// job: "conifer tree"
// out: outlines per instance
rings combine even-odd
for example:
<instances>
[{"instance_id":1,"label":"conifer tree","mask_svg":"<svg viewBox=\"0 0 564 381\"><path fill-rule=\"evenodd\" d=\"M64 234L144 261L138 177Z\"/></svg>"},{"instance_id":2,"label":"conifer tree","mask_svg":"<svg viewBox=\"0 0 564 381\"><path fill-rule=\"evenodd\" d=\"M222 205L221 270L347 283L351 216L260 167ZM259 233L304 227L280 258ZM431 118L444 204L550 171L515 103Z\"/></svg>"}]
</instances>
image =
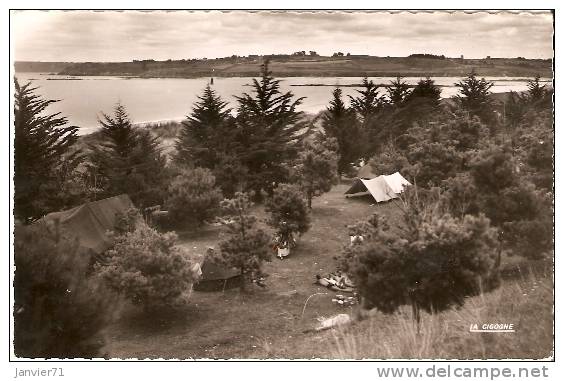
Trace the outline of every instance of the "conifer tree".
<instances>
[{"instance_id":1,"label":"conifer tree","mask_svg":"<svg viewBox=\"0 0 564 381\"><path fill-rule=\"evenodd\" d=\"M362 83L364 89L356 91L360 94L357 97L349 96L351 107L359 116L362 123L364 124L368 123L371 119L381 108L383 104L383 98L379 96L378 86L374 84L372 80L369 81L365 76Z\"/></svg>"},{"instance_id":2,"label":"conifer tree","mask_svg":"<svg viewBox=\"0 0 564 381\"><path fill-rule=\"evenodd\" d=\"M529 80L527 84L528 89L525 95L530 106L538 110L545 109L552 109L553 104L552 101L552 91L548 89L546 84L541 86L540 81L540 77L538 74L533 80Z\"/></svg>"},{"instance_id":3,"label":"conifer tree","mask_svg":"<svg viewBox=\"0 0 564 381\"><path fill-rule=\"evenodd\" d=\"M192 113L187 118L182 124L183 126L179 133L176 143L176 151L175 162L182 164L213 169L217 163L221 154L225 151L226 146L231 140L228 136L230 132L231 110L216 92L208 85L205 89L202 95L198 97L199 101L195 103Z\"/></svg>"},{"instance_id":4,"label":"conifer tree","mask_svg":"<svg viewBox=\"0 0 564 381\"><path fill-rule=\"evenodd\" d=\"M248 195L237 191L233 199L227 199L221 202L221 206L224 215L229 217L230 221L225 223L226 229L226 238L219 243L220 251L213 259L214 261L222 264L230 268L238 268L243 279L240 286L242 292L246 289L246 283L250 280L259 280L262 276L262 265L264 261L270 261L271 253L269 245L270 239L263 230L256 227L256 217L249 213L252 205Z\"/></svg>"},{"instance_id":5,"label":"conifer tree","mask_svg":"<svg viewBox=\"0 0 564 381\"><path fill-rule=\"evenodd\" d=\"M312 201L313 197L320 196L323 192L328 192L333 184L337 183L338 179L337 173L338 153L338 145L335 138L327 137L319 133L310 141L305 141L300 151L295 169L295 181L304 193L306 197L308 207L312 208Z\"/></svg>"},{"instance_id":6,"label":"conifer tree","mask_svg":"<svg viewBox=\"0 0 564 381\"><path fill-rule=\"evenodd\" d=\"M15 78L15 97L14 112L15 128L14 151L14 184L15 188L14 211L16 217L26 221L37 218L49 212L59 210L66 206L61 196L64 180L57 175L64 169L66 173L72 172L80 162L80 154L72 148L78 138L77 133L78 127L68 125L67 119L59 113L51 114L46 112L48 107L59 101L55 100L46 100L36 93L30 82L21 86Z\"/></svg>"},{"instance_id":7,"label":"conifer tree","mask_svg":"<svg viewBox=\"0 0 564 381\"><path fill-rule=\"evenodd\" d=\"M406 101L412 103L420 103L425 102L431 107L435 107L439 105L440 99L441 90L435 83L431 78L427 77L426 79L421 79L414 88L411 92L406 98Z\"/></svg>"},{"instance_id":8,"label":"conifer tree","mask_svg":"<svg viewBox=\"0 0 564 381\"><path fill-rule=\"evenodd\" d=\"M216 181L210 170L206 168L197 167L192 169L181 169L179 174L173 178L168 189L168 194L165 202L166 208L169 212L169 218L174 222L178 224L190 224L196 226L201 226L205 221L215 217L218 211L220 202L223 198L221 192L216 186Z\"/></svg>"},{"instance_id":9,"label":"conifer tree","mask_svg":"<svg viewBox=\"0 0 564 381\"><path fill-rule=\"evenodd\" d=\"M470 116L478 116L483 122L488 123L492 121L493 117L493 110L490 97L490 90L493 85L493 82L488 81L483 78L478 79L475 71L472 71L467 77L454 85L460 88L460 94L455 97L456 100L460 107L468 112Z\"/></svg>"},{"instance_id":10,"label":"conifer tree","mask_svg":"<svg viewBox=\"0 0 564 381\"><path fill-rule=\"evenodd\" d=\"M129 195L138 208L141 208L162 203L166 187L167 173L165 169L166 160L162 154L158 139L148 131L134 128L124 106L119 103L115 106L113 116L102 113L103 119L98 120L101 125L102 142L95 146L91 146L92 151L91 159L96 169L98 181L103 191L97 198L109 197L124 193Z\"/></svg>"},{"instance_id":11,"label":"conifer tree","mask_svg":"<svg viewBox=\"0 0 564 381\"><path fill-rule=\"evenodd\" d=\"M536 75L534 79L527 82L527 95L530 101L534 103L543 100L546 94L546 85L540 85L540 76Z\"/></svg>"},{"instance_id":12,"label":"conifer tree","mask_svg":"<svg viewBox=\"0 0 564 381\"><path fill-rule=\"evenodd\" d=\"M336 88L333 92L333 99L331 100L326 112L322 118L322 126L328 136L335 138L337 140L339 157L338 166L338 174L341 175L350 169L351 163L359 159L363 151L363 145L361 131L354 113L351 109L347 108L342 99L342 89Z\"/></svg>"},{"instance_id":13,"label":"conifer tree","mask_svg":"<svg viewBox=\"0 0 564 381\"><path fill-rule=\"evenodd\" d=\"M311 223L311 219L309 214L309 210L303 197L303 193L296 185L281 184L273 191L273 196L268 199L265 205L265 211L270 215L267 223L276 230L279 236L288 238L296 234L302 234L309 230Z\"/></svg>"},{"instance_id":14,"label":"conifer tree","mask_svg":"<svg viewBox=\"0 0 564 381\"><path fill-rule=\"evenodd\" d=\"M302 113L297 111L297 107L301 104L303 98L295 99L292 92L280 92L280 80L274 79L266 61L262 66L261 80L252 79L253 95L245 93L237 98L239 104L237 118L237 143L243 148L239 150L239 156L243 165L248 168L248 177L247 186L255 192L255 197L260 197L261 190L271 193L276 184L286 181L289 175L287 168L287 163L296 156L298 140L296 135L298 131L306 126L302 119Z\"/></svg>"},{"instance_id":15,"label":"conifer tree","mask_svg":"<svg viewBox=\"0 0 564 381\"><path fill-rule=\"evenodd\" d=\"M401 76L397 76L397 78L391 81L389 86L386 86L387 96L391 105L400 106L410 94L410 87L407 83L403 81Z\"/></svg>"}]
</instances>

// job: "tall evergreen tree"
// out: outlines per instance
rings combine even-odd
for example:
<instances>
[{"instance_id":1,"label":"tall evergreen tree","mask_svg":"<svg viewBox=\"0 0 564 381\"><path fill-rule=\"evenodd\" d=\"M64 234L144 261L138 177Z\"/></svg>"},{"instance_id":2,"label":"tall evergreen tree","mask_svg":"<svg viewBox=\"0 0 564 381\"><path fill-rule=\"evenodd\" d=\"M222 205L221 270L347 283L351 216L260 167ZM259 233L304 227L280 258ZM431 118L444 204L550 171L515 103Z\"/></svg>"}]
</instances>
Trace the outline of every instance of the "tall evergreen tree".
<instances>
[{"instance_id":1,"label":"tall evergreen tree","mask_svg":"<svg viewBox=\"0 0 564 381\"><path fill-rule=\"evenodd\" d=\"M375 143L386 142L391 139L395 139L399 137L399 148L406 149L405 135L408 129L416 125L422 125L441 114L437 113L440 104L441 96L441 90L430 77L418 81L417 85L406 95L400 108L396 108L393 112L387 113L381 119L381 125L379 133L380 139Z\"/></svg>"},{"instance_id":2,"label":"tall evergreen tree","mask_svg":"<svg viewBox=\"0 0 564 381\"><path fill-rule=\"evenodd\" d=\"M369 81L365 76L362 83L364 89L356 91L360 94L357 97L349 96L351 107L359 116L362 123L365 124L380 110L383 104L383 98L379 96L378 87L372 80Z\"/></svg>"},{"instance_id":3,"label":"tall evergreen tree","mask_svg":"<svg viewBox=\"0 0 564 381\"><path fill-rule=\"evenodd\" d=\"M530 101L535 102L542 100L546 94L546 85L541 85L540 82L540 77L538 74L533 80L529 80L527 83L527 89L528 87L527 95Z\"/></svg>"},{"instance_id":4,"label":"tall evergreen tree","mask_svg":"<svg viewBox=\"0 0 564 381\"><path fill-rule=\"evenodd\" d=\"M208 85L205 89L202 95L198 97L199 101L195 103L192 113L187 118L184 122L176 143L176 152L175 161L180 164L186 164L191 166L202 167L213 169L217 163L220 155L225 151L227 144L232 140L227 136L231 131L227 128L231 120L231 110L216 92Z\"/></svg>"},{"instance_id":5,"label":"tall evergreen tree","mask_svg":"<svg viewBox=\"0 0 564 381\"><path fill-rule=\"evenodd\" d=\"M478 116L483 122L487 123L493 121L493 109L490 97L490 90L493 85L493 82L488 81L484 78L478 79L475 71L472 71L467 77L454 85L460 88L460 94L455 97L456 100L460 107L468 112L470 116Z\"/></svg>"},{"instance_id":6,"label":"tall evergreen tree","mask_svg":"<svg viewBox=\"0 0 564 381\"><path fill-rule=\"evenodd\" d=\"M396 79L391 81L389 86L386 86L387 96L391 104L395 106L400 106L410 94L410 86L406 82L402 81L402 77L398 75Z\"/></svg>"},{"instance_id":7,"label":"tall evergreen tree","mask_svg":"<svg viewBox=\"0 0 564 381\"><path fill-rule=\"evenodd\" d=\"M60 209L66 206L61 198L63 183L58 175L64 165L66 171L76 168L80 160L80 154L72 148L78 138L77 133L78 127L68 125L68 120L59 113L51 114L46 113L47 108L58 100L46 100L36 93L30 82L21 86L15 78L15 102L14 106L15 128L14 153L14 184L15 188L14 203L14 212L16 217L25 221L37 218L46 213Z\"/></svg>"},{"instance_id":8,"label":"tall evergreen tree","mask_svg":"<svg viewBox=\"0 0 564 381\"><path fill-rule=\"evenodd\" d=\"M98 120L101 126L101 130L102 134L105 139L105 145L112 148L115 154L118 159L124 159L129 156L135 145L135 133L131 121L124 105L119 102L114 106L114 116L102 113L103 118Z\"/></svg>"},{"instance_id":9,"label":"tall evergreen tree","mask_svg":"<svg viewBox=\"0 0 564 381\"><path fill-rule=\"evenodd\" d=\"M528 89L525 95L527 99L530 106L538 110L545 109L551 109L553 105L552 102L552 91L548 89L546 84L541 86L540 81L540 77L538 74L533 80L529 80L527 84Z\"/></svg>"},{"instance_id":10,"label":"tall evergreen tree","mask_svg":"<svg viewBox=\"0 0 564 381\"><path fill-rule=\"evenodd\" d=\"M115 106L113 116L102 114L104 118L99 120L103 141L95 146L91 146L92 151L91 160L96 168L98 181L103 192L95 198L107 197L125 193L129 195L138 208L142 208L162 202L165 195L167 173L165 169L166 159L162 154L158 139L147 130L135 129L124 106L119 103Z\"/></svg>"},{"instance_id":11,"label":"tall evergreen tree","mask_svg":"<svg viewBox=\"0 0 564 381\"><path fill-rule=\"evenodd\" d=\"M336 88L333 92L333 99L331 100L326 112L322 118L322 126L328 136L335 138L337 140L339 157L338 168L337 168L339 176L349 170L352 163L361 157L363 150L363 145L361 131L354 112L345 105L342 98L342 89Z\"/></svg>"},{"instance_id":12,"label":"tall evergreen tree","mask_svg":"<svg viewBox=\"0 0 564 381\"><path fill-rule=\"evenodd\" d=\"M237 98L239 104L238 108L237 123L238 131L237 140L241 147L239 154L242 164L248 168L248 187L255 192L255 197L260 197L261 190L271 193L277 183L285 182L288 177L287 164L296 154L298 141L297 132L306 126L302 119L303 114L295 109L301 104L303 98L295 99L292 92L281 93L279 80L274 79L266 61L262 66L262 72L260 81L253 78L253 95L246 93Z\"/></svg>"}]
</instances>

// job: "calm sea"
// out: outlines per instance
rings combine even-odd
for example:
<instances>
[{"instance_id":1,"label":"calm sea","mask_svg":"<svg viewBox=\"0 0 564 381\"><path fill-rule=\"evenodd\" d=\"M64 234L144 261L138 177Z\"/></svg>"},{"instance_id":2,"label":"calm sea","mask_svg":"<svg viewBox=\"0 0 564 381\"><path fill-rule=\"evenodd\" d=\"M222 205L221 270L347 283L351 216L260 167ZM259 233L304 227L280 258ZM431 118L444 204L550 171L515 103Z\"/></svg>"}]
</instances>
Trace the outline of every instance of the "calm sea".
<instances>
[{"instance_id":1,"label":"calm sea","mask_svg":"<svg viewBox=\"0 0 564 381\"><path fill-rule=\"evenodd\" d=\"M87 134L98 128L97 120L101 112L111 113L114 105L119 101L125 105L133 122L138 123L172 120L182 120L191 110L192 106L210 80L209 78L184 79L174 78L159 78L151 79L108 77L69 77L39 73L20 73L16 75L21 84L31 80L45 98L61 100L48 108L52 112L60 112L67 117L72 124L80 127L80 134ZM284 91L290 90L298 97L306 97L299 110L314 113L323 110L329 103L334 86L356 84L362 83L361 77L291 77L282 79L281 86ZM235 96L253 90L248 85L252 82L252 78L214 78L213 89L235 108L236 104ZM494 81L491 92L526 91L526 78L501 78L491 77L486 79ZM446 98L455 95L458 90L454 85L461 77L435 77L435 83L442 86L442 97ZM353 87L342 87L343 95L355 95L357 89ZM375 83L389 83L392 77L371 77ZM420 78L408 78L403 80L414 85ZM332 86L291 86L305 84L324 84Z\"/></svg>"}]
</instances>

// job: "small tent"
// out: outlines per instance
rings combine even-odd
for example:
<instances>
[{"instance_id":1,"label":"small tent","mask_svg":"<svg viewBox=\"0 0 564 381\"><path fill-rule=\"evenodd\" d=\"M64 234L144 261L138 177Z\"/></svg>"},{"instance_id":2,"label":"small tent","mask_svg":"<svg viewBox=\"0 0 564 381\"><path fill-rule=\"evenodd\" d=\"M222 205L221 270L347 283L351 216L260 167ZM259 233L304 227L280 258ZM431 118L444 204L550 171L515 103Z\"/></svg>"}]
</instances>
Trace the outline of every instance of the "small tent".
<instances>
[{"instance_id":1,"label":"small tent","mask_svg":"<svg viewBox=\"0 0 564 381\"><path fill-rule=\"evenodd\" d=\"M242 281L243 281L240 272L236 269L227 268L217 264L210 260L208 256L205 256L202 264L200 265L201 269L201 276L198 282L192 287L196 291L220 291L237 287L239 287Z\"/></svg>"},{"instance_id":2,"label":"small tent","mask_svg":"<svg viewBox=\"0 0 564 381\"><path fill-rule=\"evenodd\" d=\"M70 237L78 239L81 250L87 253L96 255L102 253L110 247L111 242L106 233L114 229L117 213L124 213L129 209L134 207L128 195L121 195L86 203L71 209L65 211L50 213L39 220L35 223L45 223L49 225L53 225L58 221L61 230Z\"/></svg>"},{"instance_id":3,"label":"small tent","mask_svg":"<svg viewBox=\"0 0 564 381\"><path fill-rule=\"evenodd\" d=\"M378 202L382 202L397 198L399 193L403 192L404 186L411 185L402 175L396 172L391 175L382 175L372 179L364 179L360 178L355 180L351 187L345 193L346 197L355 197L369 194Z\"/></svg>"}]
</instances>

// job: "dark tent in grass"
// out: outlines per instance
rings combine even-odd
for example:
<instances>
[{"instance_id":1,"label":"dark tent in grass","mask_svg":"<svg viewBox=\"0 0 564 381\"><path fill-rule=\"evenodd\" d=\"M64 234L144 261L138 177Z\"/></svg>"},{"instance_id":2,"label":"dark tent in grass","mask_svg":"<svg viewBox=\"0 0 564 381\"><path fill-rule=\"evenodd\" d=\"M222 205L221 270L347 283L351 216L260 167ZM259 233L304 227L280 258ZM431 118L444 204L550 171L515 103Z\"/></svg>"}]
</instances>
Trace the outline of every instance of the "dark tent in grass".
<instances>
[{"instance_id":1,"label":"dark tent in grass","mask_svg":"<svg viewBox=\"0 0 564 381\"><path fill-rule=\"evenodd\" d=\"M222 290L235 288L240 286L242 279L240 272L236 269L230 269L214 263L206 256L201 266L202 275L201 275L200 280L192 287L196 291L222 291Z\"/></svg>"},{"instance_id":2,"label":"dark tent in grass","mask_svg":"<svg viewBox=\"0 0 564 381\"><path fill-rule=\"evenodd\" d=\"M65 211L49 213L45 216L36 222L36 224L41 223L47 224L47 226L53 226L58 222L62 232L70 238L77 239L82 252L95 256L100 254L107 250L111 245L111 241L107 235L107 231L111 231L115 228L116 216L119 213L124 213L134 206L128 195L121 195L86 203Z\"/></svg>"}]
</instances>

